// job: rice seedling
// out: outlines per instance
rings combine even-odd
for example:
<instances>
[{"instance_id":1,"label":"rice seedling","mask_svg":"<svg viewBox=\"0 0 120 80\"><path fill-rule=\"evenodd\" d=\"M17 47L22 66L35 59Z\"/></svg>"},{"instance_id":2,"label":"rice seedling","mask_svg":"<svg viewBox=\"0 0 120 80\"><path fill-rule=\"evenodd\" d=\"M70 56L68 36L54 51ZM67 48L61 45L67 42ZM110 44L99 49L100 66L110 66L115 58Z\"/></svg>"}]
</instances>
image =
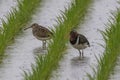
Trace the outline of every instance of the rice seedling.
<instances>
[{"instance_id":1,"label":"rice seedling","mask_svg":"<svg viewBox=\"0 0 120 80\"><path fill-rule=\"evenodd\" d=\"M17 8L13 8L8 14L6 17L7 21L6 22L3 18L2 21L2 28L4 28L0 30L0 56L3 56L5 48L14 40L16 34L20 31L21 31L21 30L28 22L29 21L31 20L31 15L32 17L33 11L34 13L36 9L39 5L41 1L42 0L17 0L18 4Z\"/></svg>"},{"instance_id":2,"label":"rice seedling","mask_svg":"<svg viewBox=\"0 0 120 80\"><path fill-rule=\"evenodd\" d=\"M110 18L114 21L113 22L109 20L109 22L105 31L103 32L102 30L101 32L103 35L104 40L106 44L105 49L105 50L102 56L101 55L99 60L97 57L98 64L97 71L94 70L94 76L91 76L89 75L90 80L108 80L110 75L114 69L115 66L118 58L120 55L120 35L119 37L120 31L120 10L118 9L116 14L113 14L113 17Z\"/></svg>"},{"instance_id":3,"label":"rice seedling","mask_svg":"<svg viewBox=\"0 0 120 80\"><path fill-rule=\"evenodd\" d=\"M56 21L57 21L58 25L54 25L55 29L53 30L52 31L54 35L54 37L53 37L51 42L49 43L49 47L48 52L44 57L42 56L37 56L36 60L36 64L34 65L32 65L32 71L26 72L25 71L24 79L27 80L49 80L49 79L51 76L52 71L57 68L59 62L64 54L63 52L66 50L66 45L65 45L68 41L69 35L69 31L70 33L71 29L76 28L80 22L82 22L89 6L92 0L73 0L73 1L67 10L66 8L64 13L62 10L61 13L62 17L58 17Z\"/></svg>"}]
</instances>

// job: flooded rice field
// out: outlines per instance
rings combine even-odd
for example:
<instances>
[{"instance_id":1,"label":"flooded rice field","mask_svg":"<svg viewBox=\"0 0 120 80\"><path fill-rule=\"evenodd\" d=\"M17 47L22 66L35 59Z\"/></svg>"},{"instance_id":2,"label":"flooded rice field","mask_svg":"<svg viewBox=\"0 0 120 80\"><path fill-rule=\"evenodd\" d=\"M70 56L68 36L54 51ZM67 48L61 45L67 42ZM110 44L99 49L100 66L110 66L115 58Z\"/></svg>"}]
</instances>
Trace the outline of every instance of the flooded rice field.
<instances>
[{"instance_id":1,"label":"flooded rice field","mask_svg":"<svg viewBox=\"0 0 120 80\"><path fill-rule=\"evenodd\" d=\"M42 42L38 40L34 37L33 37L31 29L24 31L23 29L23 33L20 33L18 37L15 39L15 43L9 46L4 54L8 56L3 60L2 66L1 64L0 67L0 80L10 80L8 79L15 80L22 80L23 78L22 73L23 75L23 71L26 71L31 69L31 63L33 63L34 65L35 57L38 53L41 53L41 50ZM61 1L55 0L44 0L41 5L40 7L42 8L38 8L38 12L34 15L33 14L33 19L31 23L26 26L27 27L31 25L31 24L35 22L36 23L40 24L46 27L51 26L54 24L56 24L55 20L58 15L60 14L60 10L63 10L65 6L67 6L70 2L71 1L63 0L59 0ZM14 1L11 0L11 2L9 4L12 4L14 3L15 5ZM7 4L3 4L3 6L8 5L8 4L7 2ZM0 8L0 9L4 9L5 8ZM43 50L43 54L45 53ZM2 16L0 16L0 17L4 17ZM7 14L2 14L5 15ZM11 73L12 71L12 75Z\"/></svg>"},{"instance_id":2,"label":"flooded rice field","mask_svg":"<svg viewBox=\"0 0 120 80\"><path fill-rule=\"evenodd\" d=\"M12 8L13 7L17 6L17 1L15 0L0 0L0 18L5 19L5 17L8 13L8 11L9 13ZM0 21L0 27L1 25L1 19Z\"/></svg>"},{"instance_id":3,"label":"flooded rice field","mask_svg":"<svg viewBox=\"0 0 120 80\"><path fill-rule=\"evenodd\" d=\"M75 49L68 43L68 48L65 53L67 53L66 54L60 62L59 65L60 65L58 69L57 70L53 72L53 76L52 76L51 80L88 80L86 74L87 73L93 74L91 66L94 67L96 67L97 63L95 56L95 55L99 57L100 54L101 56L105 49L98 44L102 44L105 45L101 34L100 34L99 30L104 30L106 26L103 24L106 24L107 23L110 16L111 16L111 12L112 12L116 11L116 7L118 7L118 5L117 0L94 0L94 1L89 10L89 12L85 18L85 22L81 25L79 27L78 32L85 35L88 39L90 43L91 47L84 50L84 54L85 58L81 60L78 59L79 55L78 51ZM7 55L0 66L0 80L22 80L23 78L22 73L23 75L23 71L26 71L31 69L31 63L33 63L34 65L35 60L35 56L38 54L44 55L45 53L46 52L41 50L42 42L36 39L32 34L31 29L24 31L23 32L18 34L20 35L15 39L15 43L9 46L4 54ZM69 0L44 0L41 5L36 14L34 15L32 20L26 27L30 26L33 23L37 23L44 26L48 28L49 27L53 28L53 24L56 24L55 20L56 18L56 16L60 15L60 10L64 10L64 7L66 7L72 2ZM4 15L6 15L10 8L17 5L15 0L1 0L0 3L0 9L1 15L0 13L0 18L4 18ZM111 80L119 80L118 75L118 73L114 74L116 75L112 75ZM1 25L1 21L0 23Z\"/></svg>"},{"instance_id":4,"label":"flooded rice field","mask_svg":"<svg viewBox=\"0 0 120 80\"><path fill-rule=\"evenodd\" d=\"M68 53L64 56L63 60L61 60L60 64L60 68L56 71L54 71L53 75L54 75L52 79L50 80L88 80L86 72L87 73L93 74L93 69L92 71L93 66L95 68L97 64L97 62L95 56L99 57L100 54L101 56L104 51L104 48L99 44L105 45L104 41L101 34L100 34L99 30L100 30L104 31L106 26L104 25L107 24L108 20L111 15L111 11L112 12L116 11L116 7L118 7L118 4L116 0L94 0L94 2L89 10L88 16L85 18L85 22L81 25L80 24L80 29L76 30L80 33L85 35L88 39L90 43L91 47L84 50L84 54L85 58L81 60L78 59L79 55L79 54L78 50L74 49L71 45L68 45L68 50L65 52ZM118 79L111 79L114 80L120 80Z\"/></svg>"}]
</instances>

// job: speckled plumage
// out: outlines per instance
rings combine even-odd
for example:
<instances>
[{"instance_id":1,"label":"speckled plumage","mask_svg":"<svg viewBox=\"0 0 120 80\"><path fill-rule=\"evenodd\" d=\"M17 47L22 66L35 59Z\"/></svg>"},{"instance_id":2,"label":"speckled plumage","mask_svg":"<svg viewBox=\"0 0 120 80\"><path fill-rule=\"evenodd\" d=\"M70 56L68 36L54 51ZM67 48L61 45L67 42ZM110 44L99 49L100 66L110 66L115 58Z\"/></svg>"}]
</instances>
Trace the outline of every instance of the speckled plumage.
<instances>
[{"instance_id":1,"label":"speckled plumage","mask_svg":"<svg viewBox=\"0 0 120 80\"><path fill-rule=\"evenodd\" d=\"M37 39L42 40L49 40L51 38L52 34L52 32L46 28L42 26L37 24L33 24L32 26L32 30L33 34Z\"/></svg>"},{"instance_id":2,"label":"speckled plumage","mask_svg":"<svg viewBox=\"0 0 120 80\"><path fill-rule=\"evenodd\" d=\"M39 40L43 41L43 49L46 49L46 40L52 39L51 38L53 34L50 30L42 26L37 24L38 23L35 23L30 26L31 27L25 28L25 30L29 28L32 28L32 32L35 37Z\"/></svg>"}]
</instances>

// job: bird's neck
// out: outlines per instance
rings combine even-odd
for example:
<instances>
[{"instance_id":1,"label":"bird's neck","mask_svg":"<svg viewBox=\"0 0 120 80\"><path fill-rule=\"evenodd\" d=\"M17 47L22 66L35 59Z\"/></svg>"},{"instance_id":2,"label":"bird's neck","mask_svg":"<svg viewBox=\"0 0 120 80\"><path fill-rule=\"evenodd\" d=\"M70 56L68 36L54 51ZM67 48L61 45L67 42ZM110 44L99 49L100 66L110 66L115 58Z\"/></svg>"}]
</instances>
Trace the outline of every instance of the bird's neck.
<instances>
[{"instance_id":1,"label":"bird's neck","mask_svg":"<svg viewBox=\"0 0 120 80\"><path fill-rule=\"evenodd\" d=\"M72 37L71 36L70 43L74 45L77 41L77 36L74 36L74 38Z\"/></svg>"}]
</instances>

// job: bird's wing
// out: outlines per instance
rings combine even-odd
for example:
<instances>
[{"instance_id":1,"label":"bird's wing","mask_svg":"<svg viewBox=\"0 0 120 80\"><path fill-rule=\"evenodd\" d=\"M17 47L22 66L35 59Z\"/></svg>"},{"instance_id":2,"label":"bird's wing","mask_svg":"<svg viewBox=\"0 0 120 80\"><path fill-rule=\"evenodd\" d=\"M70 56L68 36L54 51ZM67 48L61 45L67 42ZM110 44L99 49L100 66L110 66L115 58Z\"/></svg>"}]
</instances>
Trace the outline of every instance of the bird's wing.
<instances>
[{"instance_id":1,"label":"bird's wing","mask_svg":"<svg viewBox=\"0 0 120 80\"><path fill-rule=\"evenodd\" d=\"M79 39L79 44L81 43L85 44L83 43L89 43L86 37L80 34L79 33L79 37L80 41Z\"/></svg>"},{"instance_id":2,"label":"bird's wing","mask_svg":"<svg viewBox=\"0 0 120 80\"><path fill-rule=\"evenodd\" d=\"M40 36L47 37L48 37L53 33L46 28L44 27L40 27L39 26L38 31L40 31L38 35Z\"/></svg>"}]
</instances>

